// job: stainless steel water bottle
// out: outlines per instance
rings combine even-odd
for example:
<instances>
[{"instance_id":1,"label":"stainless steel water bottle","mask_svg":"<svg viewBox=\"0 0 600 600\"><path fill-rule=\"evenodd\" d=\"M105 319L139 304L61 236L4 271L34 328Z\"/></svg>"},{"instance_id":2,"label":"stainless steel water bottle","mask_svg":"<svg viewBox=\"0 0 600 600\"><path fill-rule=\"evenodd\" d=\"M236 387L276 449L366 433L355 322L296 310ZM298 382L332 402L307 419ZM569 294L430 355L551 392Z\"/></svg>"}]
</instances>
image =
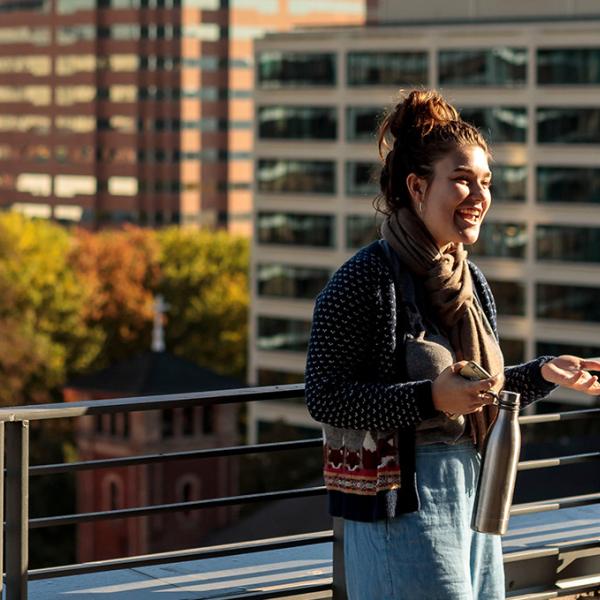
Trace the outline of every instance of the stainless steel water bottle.
<instances>
[{"instance_id":1,"label":"stainless steel water bottle","mask_svg":"<svg viewBox=\"0 0 600 600\"><path fill-rule=\"evenodd\" d=\"M484 443L481 466L471 524L472 529L479 532L501 535L507 530L515 483L521 443L521 437L518 416L520 401L520 394L503 390L499 395L498 404L499 408L497 417L489 431Z\"/></svg>"}]
</instances>

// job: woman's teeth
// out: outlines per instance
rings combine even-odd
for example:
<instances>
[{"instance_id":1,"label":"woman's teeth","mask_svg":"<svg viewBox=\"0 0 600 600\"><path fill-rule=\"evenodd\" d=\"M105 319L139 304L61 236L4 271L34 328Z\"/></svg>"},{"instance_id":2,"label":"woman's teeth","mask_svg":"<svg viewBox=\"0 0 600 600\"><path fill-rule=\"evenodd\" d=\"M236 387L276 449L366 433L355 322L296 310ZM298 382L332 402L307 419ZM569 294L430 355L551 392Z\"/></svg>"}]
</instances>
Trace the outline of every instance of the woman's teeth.
<instances>
[{"instance_id":1,"label":"woman's teeth","mask_svg":"<svg viewBox=\"0 0 600 600\"><path fill-rule=\"evenodd\" d=\"M469 224L474 225L478 224L481 215L481 211L477 209L462 209L457 211L458 215L466 222Z\"/></svg>"}]
</instances>

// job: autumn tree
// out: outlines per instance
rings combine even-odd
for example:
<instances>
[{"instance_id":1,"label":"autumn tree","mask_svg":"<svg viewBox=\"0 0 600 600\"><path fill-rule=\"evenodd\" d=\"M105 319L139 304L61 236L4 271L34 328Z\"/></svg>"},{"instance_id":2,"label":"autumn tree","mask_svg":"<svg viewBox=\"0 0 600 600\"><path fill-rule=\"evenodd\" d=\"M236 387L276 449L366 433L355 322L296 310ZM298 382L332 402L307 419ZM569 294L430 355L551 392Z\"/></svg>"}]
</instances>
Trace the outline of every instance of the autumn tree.
<instances>
[{"instance_id":1,"label":"autumn tree","mask_svg":"<svg viewBox=\"0 0 600 600\"><path fill-rule=\"evenodd\" d=\"M0 404L5 405L50 401L58 397L54 394L64 381L66 373L92 362L99 349L99 335L87 327L80 308L88 302L87 293L68 262L72 242L68 232L59 226L43 221L33 221L14 213L2 213L0 219L0 342Z\"/></svg>"},{"instance_id":2,"label":"autumn tree","mask_svg":"<svg viewBox=\"0 0 600 600\"><path fill-rule=\"evenodd\" d=\"M83 308L84 319L89 327L100 332L102 339L102 347L93 366L95 370L139 352L150 347L150 337L153 314L153 295L159 280L158 251L155 232L131 226L116 230L107 230L95 233L80 229L76 231L73 249L70 256L70 262L77 273L80 281L88 290L89 300Z\"/></svg>"},{"instance_id":3,"label":"autumn tree","mask_svg":"<svg viewBox=\"0 0 600 600\"><path fill-rule=\"evenodd\" d=\"M245 379L248 307L249 298L248 285L249 244L246 238L231 235L223 231L168 229L157 232L160 251L160 290L169 305L166 332L167 347L172 352L223 374Z\"/></svg>"}]
</instances>

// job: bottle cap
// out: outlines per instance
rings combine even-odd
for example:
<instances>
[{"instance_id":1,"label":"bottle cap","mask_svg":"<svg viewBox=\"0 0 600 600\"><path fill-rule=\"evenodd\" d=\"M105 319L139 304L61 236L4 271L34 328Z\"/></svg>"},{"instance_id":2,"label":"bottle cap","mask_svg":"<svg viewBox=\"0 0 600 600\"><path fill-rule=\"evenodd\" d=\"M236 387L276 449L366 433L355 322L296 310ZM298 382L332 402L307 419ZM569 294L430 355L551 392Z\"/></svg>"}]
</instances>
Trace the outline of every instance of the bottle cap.
<instances>
[{"instance_id":1,"label":"bottle cap","mask_svg":"<svg viewBox=\"0 0 600 600\"><path fill-rule=\"evenodd\" d=\"M499 398L499 403L500 407L512 409L518 409L520 405L520 394L516 392L502 390L500 393Z\"/></svg>"}]
</instances>

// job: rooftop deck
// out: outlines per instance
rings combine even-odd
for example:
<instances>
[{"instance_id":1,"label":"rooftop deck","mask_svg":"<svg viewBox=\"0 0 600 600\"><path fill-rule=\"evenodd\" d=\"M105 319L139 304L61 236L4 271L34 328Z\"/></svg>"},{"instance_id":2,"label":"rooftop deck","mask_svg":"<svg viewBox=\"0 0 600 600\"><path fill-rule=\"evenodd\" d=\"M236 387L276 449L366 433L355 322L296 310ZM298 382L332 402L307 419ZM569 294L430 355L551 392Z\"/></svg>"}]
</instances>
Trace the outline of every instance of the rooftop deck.
<instances>
[{"instance_id":1,"label":"rooftop deck","mask_svg":"<svg viewBox=\"0 0 600 600\"><path fill-rule=\"evenodd\" d=\"M28 422L32 420L179 407L189 405L292 399L303 395L303 385L184 394L0 409L0 442L3 446L6 429L6 583L3 597L9 600L31 598L46 600L88 598L148 598L152 594L166 594L175 600L207 598L239 599L246 598L345 598L343 578L342 534L340 524L335 522L334 530L278 538L59 567L28 572L28 528L144 515L268 500L278 501L325 494L322 486L304 489L116 510L97 513L28 520ZM511 526L503 541L507 587L510 599L540 600L600 589L600 492L586 495L513 506ZM600 451L584 454L520 463L519 470L527 470L598 461ZM522 416L520 420L523 426L545 422L600 418L600 408L549 415ZM193 456L226 456L275 451L279 448L290 447L289 443L196 451ZM91 464L72 463L62 466L36 467L37 473L102 468L110 461L95 461ZM191 453L179 453L175 456L159 455L118 459L121 463L136 464L161 460L178 460ZM319 439L290 443L300 448L320 445Z\"/></svg>"}]
</instances>

